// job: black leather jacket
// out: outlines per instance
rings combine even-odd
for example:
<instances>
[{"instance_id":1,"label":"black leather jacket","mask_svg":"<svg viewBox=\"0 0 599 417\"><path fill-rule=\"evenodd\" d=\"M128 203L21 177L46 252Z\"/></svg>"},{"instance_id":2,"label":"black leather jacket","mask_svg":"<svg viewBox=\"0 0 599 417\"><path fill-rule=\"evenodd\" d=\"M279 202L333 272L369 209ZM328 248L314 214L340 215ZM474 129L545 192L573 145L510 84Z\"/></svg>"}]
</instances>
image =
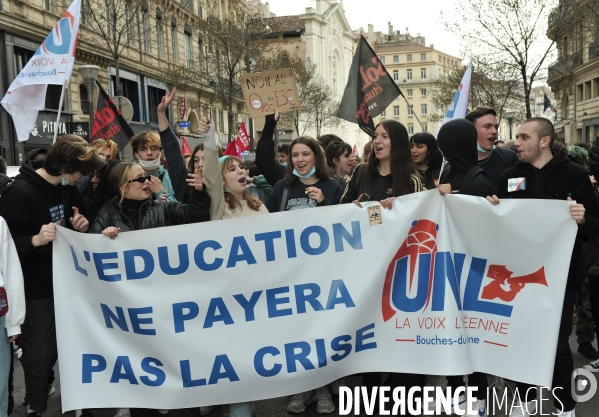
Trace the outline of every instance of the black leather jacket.
<instances>
[{"instance_id":1,"label":"black leather jacket","mask_svg":"<svg viewBox=\"0 0 599 417\"><path fill-rule=\"evenodd\" d=\"M209 211L211 201L204 187L203 191L192 190L190 204L177 203L171 202L160 202L150 198L143 203L140 208L140 229L149 229L159 227L201 222L210 220ZM121 232L132 231L134 230L130 220L122 213L120 206L116 200L108 210L98 215L88 233L100 233L106 228L111 226L120 228Z\"/></svg>"}]
</instances>

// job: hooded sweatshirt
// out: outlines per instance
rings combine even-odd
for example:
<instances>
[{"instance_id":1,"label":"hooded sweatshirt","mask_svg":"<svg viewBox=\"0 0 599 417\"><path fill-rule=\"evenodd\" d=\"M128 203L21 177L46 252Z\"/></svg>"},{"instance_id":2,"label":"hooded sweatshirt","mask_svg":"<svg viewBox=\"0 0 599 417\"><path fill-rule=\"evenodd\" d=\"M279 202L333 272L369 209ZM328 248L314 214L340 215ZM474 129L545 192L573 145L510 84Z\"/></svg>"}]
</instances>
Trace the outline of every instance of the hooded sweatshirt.
<instances>
[{"instance_id":1,"label":"hooded sweatshirt","mask_svg":"<svg viewBox=\"0 0 599 417\"><path fill-rule=\"evenodd\" d=\"M451 183L452 193L484 197L495 194L492 184L487 179L484 171L474 177L470 182L466 191L461 189L462 184L468 173L472 169L478 166L477 139L477 131L475 126L469 121L465 119L456 119L450 121L443 125L438 134L437 143L445 158L451 165L444 170L439 181L440 184Z\"/></svg>"},{"instance_id":2,"label":"hooded sweatshirt","mask_svg":"<svg viewBox=\"0 0 599 417\"><path fill-rule=\"evenodd\" d=\"M569 158L561 151L553 154L553 158L540 169L528 163L519 162L514 166L508 169L501 175L496 195L501 199L507 198L518 199L551 199L566 200L568 196L585 207L585 223L579 226L571 258L567 284L570 287L580 285L585 278L584 263L584 250L581 238L593 237L599 234L599 207L590 181L585 169L569 160ZM525 178L525 186L513 191L508 191L508 180L517 178Z\"/></svg>"},{"instance_id":3,"label":"hooded sweatshirt","mask_svg":"<svg viewBox=\"0 0 599 417\"><path fill-rule=\"evenodd\" d=\"M78 207L82 215L87 216L86 206L76 186L53 185L47 181L34 170L28 161L21 166L20 171L12 185L6 190L0 199L0 215L6 220L17 250L23 271L26 300L53 297L52 276L52 242L42 246L34 247L31 240L33 236L38 234L42 226L51 223L63 226L74 230L69 220L74 214L72 207Z\"/></svg>"}]
</instances>

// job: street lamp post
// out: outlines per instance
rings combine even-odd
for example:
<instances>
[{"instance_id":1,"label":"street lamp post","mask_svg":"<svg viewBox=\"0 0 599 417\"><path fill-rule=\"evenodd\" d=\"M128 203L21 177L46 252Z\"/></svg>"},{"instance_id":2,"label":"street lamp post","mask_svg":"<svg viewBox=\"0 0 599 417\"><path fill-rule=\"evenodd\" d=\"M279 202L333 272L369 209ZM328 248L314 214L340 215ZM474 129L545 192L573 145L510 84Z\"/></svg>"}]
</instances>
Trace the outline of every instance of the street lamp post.
<instances>
[{"instance_id":1,"label":"street lamp post","mask_svg":"<svg viewBox=\"0 0 599 417\"><path fill-rule=\"evenodd\" d=\"M80 74L84 80L88 93L88 102L89 120L90 126L89 128L90 136L93 125L94 113L94 95L95 83L99 75L100 67L93 65L81 65L78 70Z\"/></svg>"},{"instance_id":2,"label":"street lamp post","mask_svg":"<svg viewBox=\"0 0 599 417\"><path fill-rule=\"evenodd\" d=\"M514 117L513 113L506 113L506 117L508 121L509 127L509 136L508 140L511 140L512 138L512 126Z\"/></svg>"}]
</instances>

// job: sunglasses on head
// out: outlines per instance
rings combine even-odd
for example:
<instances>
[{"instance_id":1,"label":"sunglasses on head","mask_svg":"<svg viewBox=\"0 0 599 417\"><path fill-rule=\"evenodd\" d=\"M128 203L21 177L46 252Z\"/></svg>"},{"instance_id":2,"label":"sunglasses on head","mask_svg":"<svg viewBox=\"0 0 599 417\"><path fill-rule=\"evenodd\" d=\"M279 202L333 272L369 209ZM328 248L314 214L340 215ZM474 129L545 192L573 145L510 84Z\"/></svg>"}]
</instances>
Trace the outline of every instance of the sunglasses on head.
<instances>
[{"instance_id":1,"label":"sunglasses on head","mask_svg":"<svg viewBox=\"0 0 599 417\"><path fill-rule=\"evenodd\" d=\"M153 177L149 174L146 175L138 178L137 178L128 181L128 183L137 182L141 183L142 184L146 182L144 181L151 181L151 177Z\"/></svg>"}]
</instances>

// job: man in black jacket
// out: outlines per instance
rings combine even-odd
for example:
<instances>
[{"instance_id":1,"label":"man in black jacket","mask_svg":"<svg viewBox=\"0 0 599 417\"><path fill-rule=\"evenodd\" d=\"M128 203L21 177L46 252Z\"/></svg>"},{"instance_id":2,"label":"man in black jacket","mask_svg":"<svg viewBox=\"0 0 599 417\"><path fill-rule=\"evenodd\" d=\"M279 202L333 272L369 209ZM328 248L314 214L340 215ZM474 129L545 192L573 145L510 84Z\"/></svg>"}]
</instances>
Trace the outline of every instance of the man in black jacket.
<instances>
[{"instance_id":1,"label":"man in black jacket","mask_svg":"<svg viewBox=\"0 0 599 417\"><path fill-rule=\"evenodd\" d=\"M571 394L571 378L574 367L568 339L572 329L572 320L574 300L576 289L584 280L584 253L581 238L599 234L599 209L589 177L584 169L571 161L563 152L552 153L551 148L555 135L554 127L547 118L533 118L527 120L517 131L515 146L519 161L515 166L508 169L501 175L496 196L486 198L491 202L497 205L502 198L555 199L575 201L570 207L571 216L579 226L572 254L565 293L558 339L552 384L557 398L554 402L558 411L562 410L561 416L574 417L576 403ZM530 385L518 383L517 390L522 401L522 408L514 408L514 415L533 415L537 412L535 399L531 394L536 395L534 388L526 393Z\"/></svg>"}]
</instances>

